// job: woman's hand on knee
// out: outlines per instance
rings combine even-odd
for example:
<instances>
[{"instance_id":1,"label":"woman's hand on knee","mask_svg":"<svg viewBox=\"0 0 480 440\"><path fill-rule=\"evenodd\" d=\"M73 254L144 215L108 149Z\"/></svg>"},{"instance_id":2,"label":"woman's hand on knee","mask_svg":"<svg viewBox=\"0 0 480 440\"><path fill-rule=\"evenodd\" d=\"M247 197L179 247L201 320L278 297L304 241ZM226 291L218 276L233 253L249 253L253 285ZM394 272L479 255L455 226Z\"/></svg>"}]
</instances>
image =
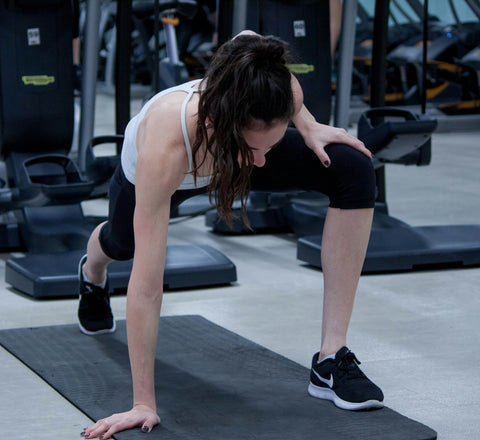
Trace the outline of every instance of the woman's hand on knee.
<instances>
[{"instance_id":1,"label":"woman's hand on knee","mask_svg":"<svg viewBox=\"0 0 480 440\"><path fill-rule=\"evenodd\" d=\"M338 143L348 145L364 154L369 158L373 158L372 152L365 147L364 143L357 138L349 134L346 130L321 124L317 124L314 130L309 133L308 136L304 136L307 146L313 150L319 158L324 166L326 167L330 166L330 159L324 148L329 144Z\"/></svg>"},{"instance_id":2,"label":"woman's hand on knee","mask_svg":"<svg viewBox=\"0 0 480 440\"><path fill-rule=\"evenodd\" d=\"M130 411L119 413L98 421L93 425L86 429L81 434L82 437L89 439L98 438L105 439L105 440L110 438L116 433L129 429L137 427L141 427L141 430L146 433L151 431L154 426L160 423L160 418L154 410L144 405L135 405Z\"/></svg>"}]
</instances>

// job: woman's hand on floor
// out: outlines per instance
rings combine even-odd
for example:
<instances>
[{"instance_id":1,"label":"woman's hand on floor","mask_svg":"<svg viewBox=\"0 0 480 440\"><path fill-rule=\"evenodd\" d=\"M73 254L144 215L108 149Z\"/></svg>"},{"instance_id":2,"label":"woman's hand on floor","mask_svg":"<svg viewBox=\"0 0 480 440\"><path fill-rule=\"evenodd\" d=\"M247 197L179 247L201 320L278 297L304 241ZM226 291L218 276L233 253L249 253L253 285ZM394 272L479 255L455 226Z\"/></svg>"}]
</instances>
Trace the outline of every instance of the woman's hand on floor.
<instances>
[{"instance_id":1,"label":"woman's hand on floor","mask_svg":"<svg viewBox=\"0 0 480 440\"><path fill-rule=\"evenodd\" d=\"M146 433L151 431L154 426L160 423L160 418L154 410L144 405L135 405L130 411L119 413L98 421L93 425L86 429L81 434L81 436L87 439L100 438L105 440L111 438L115 433L136 427L141 427L141 430Z\"/></svg>"}]
</instances>

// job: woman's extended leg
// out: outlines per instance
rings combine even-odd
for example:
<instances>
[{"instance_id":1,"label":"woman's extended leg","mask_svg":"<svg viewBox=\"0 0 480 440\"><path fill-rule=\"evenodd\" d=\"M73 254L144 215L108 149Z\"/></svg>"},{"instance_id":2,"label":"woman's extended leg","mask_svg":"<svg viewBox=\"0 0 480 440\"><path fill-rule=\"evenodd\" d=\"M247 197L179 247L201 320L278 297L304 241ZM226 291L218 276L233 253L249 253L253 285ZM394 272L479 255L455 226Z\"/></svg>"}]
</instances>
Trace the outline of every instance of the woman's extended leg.
<instances>
[{"instance_id":1,"label":"woman's extended leg","mask_svg":"<svg viewBox=\"0 0 480 440\"><path fill-rule=\"evenodd\" d=\"M82 267L84 276L93 284L101 284L105 281L107 274L107 267L113 260L104 253L100 245L99 238L99 234L101 229L106 222L104 222L95 228L89 239L87 247L87 258Z\"/></svg>"},{"instance_id":2,"label":"woman's extended leg","mask_svg":"<svg viewBox=\"0 0 480 440\"><path fill-rule=\"evenodd\" d=\"M82 333L89 335L114 332L116 328L115 321L110 307L109 294L109 290L107 278L107 266L113 260L103 253L99 240L99 234L104 222L93 230L87 246L87 254L80 259L79 268L79 304L78 313L79 327Z\"/></svg>"},{"instance_id":3,"label":"woman's extended leg","mask_svg":"<svg viewBox=\"0 0 480 440\"><path fill-rule=\"evenodd\" d=\"M83 333L90 335L115 331L115 324L109 301L109 293L107 280L107 267L114 260L127 260L133 258L134 252L134 243L133 220L135 205L135 186L127 180L122 170L118 168L112 178L109 191L109 214L108 221L97 226L92 233L87 244L87 253L80 262L79 279L80 302L78 314L80 329ZM205 188L178 191L172 196L170 208L174 209L183 201L193 196L206 192Z\"/></svg>"},{"instance_id":4,"label":"woman's extended leg","mask_svg":"<svg viewBox=\"0 0 480 440\"><path fill-rule=\"evenodd\" d=\"M109 220L96 227L90 236L87 246L87 254L81 260L79 266L79 291L80 297L78 313L80 330L87 335L91 335L115 331L115 321L110 307L109 292L107 277L107 267L114 259L125 260L132 258L134 249L133 226L133 215L135 204L135 190L134 185L127 181L119 167L112 177L109 192Z\"/></svg>"},{"instance_id":5,"label":"woman's extended leg","mask_svg":"<svg viewBox=\"0 0 480 440\"><path fill-rule=\"evenodd\" d=\"M108 281L107 280L107 266L113 260L105 255L100 245L99 238L99 233L103 223L95 228L90 237L87 247L87 254L80 259L79 268L79 299L78 318L80 331L85 334L91 335L114 332L116 328L115 321L110 307Z\"/></svg>"}]
</instances>

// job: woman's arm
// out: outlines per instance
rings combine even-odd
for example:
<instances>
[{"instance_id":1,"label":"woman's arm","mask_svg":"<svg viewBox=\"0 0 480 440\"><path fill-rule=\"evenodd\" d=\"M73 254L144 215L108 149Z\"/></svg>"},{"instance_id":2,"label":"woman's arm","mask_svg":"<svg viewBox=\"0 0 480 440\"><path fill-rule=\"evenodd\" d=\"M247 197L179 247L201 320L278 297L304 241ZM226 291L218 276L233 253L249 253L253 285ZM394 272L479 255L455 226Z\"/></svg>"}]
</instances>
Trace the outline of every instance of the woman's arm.
<instances>
[{"instance_id":1,"label":"woman's arm","mask_svg":"<svg viewBox=\"0 0 480 440\"><path fill-rule=\"evenodd\" d=\"M134 391L134 405L145 405L155 410L155 401L153 375L156 341L163 290L163 280L171 196L182 182L185 174L185 148L181 149L176 146L178 142L175 137L169 140L165 133L172 132L171 127L164 126L167 116L156 117L154 112L148 115L139 128L139 152L136 171L136 204L134 220L135 244L135 253L127 296L127 332ZM162 139L162 148L159 148L158 139Z\"/></svg>"},{"instance_id":2,"label":"woman's arm","mask_svg":"<svg viewBox=\"0 0 480 440\"><path fill-rule=\"evenodd\" d=\"M372 154L359 139L349 134L343 129L333 127L318 123L305 106L303 102L303 92L297 79L292 74L292 90L294 95L295 107L295 114L292 121L304 139L307 146L315 152L325 167L330 166L330 160L325 150L325 146L332 143L342 143L350 146L358 150L370 158L373 158Z\"/></svg>"},{"instance_id":3,"label":"woman's arm","mask_svg":"<svg viewBox=\"0 0 480 440\"><path fill-rule=\"evenodd\" d=\"M134 393L133 408L129 411L114 415L99 421L87 431L90 439L103 434L103 438L107 439L118 432L138 426L146 433L161 421L156 411L154 376L154 368L159 319L163 293L163 277L164 271L171 196L183 181L187 167L187 158L180 130L180 141L177 128L169 115L174 114L170 105L169 112L165 113L161 105L149 112L140 125L137 137L138 155L135 180L136 202L134 219L135 251L132 270L127 293L127 335Z\"/></svg>"}]
</instances>

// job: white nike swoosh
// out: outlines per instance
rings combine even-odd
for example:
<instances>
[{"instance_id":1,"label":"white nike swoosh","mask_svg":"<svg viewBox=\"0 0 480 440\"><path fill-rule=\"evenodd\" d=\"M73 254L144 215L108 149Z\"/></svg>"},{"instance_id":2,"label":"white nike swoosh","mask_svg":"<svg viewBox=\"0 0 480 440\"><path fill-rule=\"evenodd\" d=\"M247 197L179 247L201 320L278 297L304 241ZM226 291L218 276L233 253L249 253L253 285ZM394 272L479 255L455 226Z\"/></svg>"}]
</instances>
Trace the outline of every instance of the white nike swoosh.
<instances>
[{"instance_id":1,"label":"white nike swoosh","mask_svg":"<svg viewBox=\"0 0 480 440\"><path fill-rule=\"evenodd\" d=\"M333 388L333 383L334 383L332 374L330 374L330 378L328 380L324 378L320 375L313 369L312 370L319 380L326 384L331 388Z\"/></svg>"}]
</instances>

